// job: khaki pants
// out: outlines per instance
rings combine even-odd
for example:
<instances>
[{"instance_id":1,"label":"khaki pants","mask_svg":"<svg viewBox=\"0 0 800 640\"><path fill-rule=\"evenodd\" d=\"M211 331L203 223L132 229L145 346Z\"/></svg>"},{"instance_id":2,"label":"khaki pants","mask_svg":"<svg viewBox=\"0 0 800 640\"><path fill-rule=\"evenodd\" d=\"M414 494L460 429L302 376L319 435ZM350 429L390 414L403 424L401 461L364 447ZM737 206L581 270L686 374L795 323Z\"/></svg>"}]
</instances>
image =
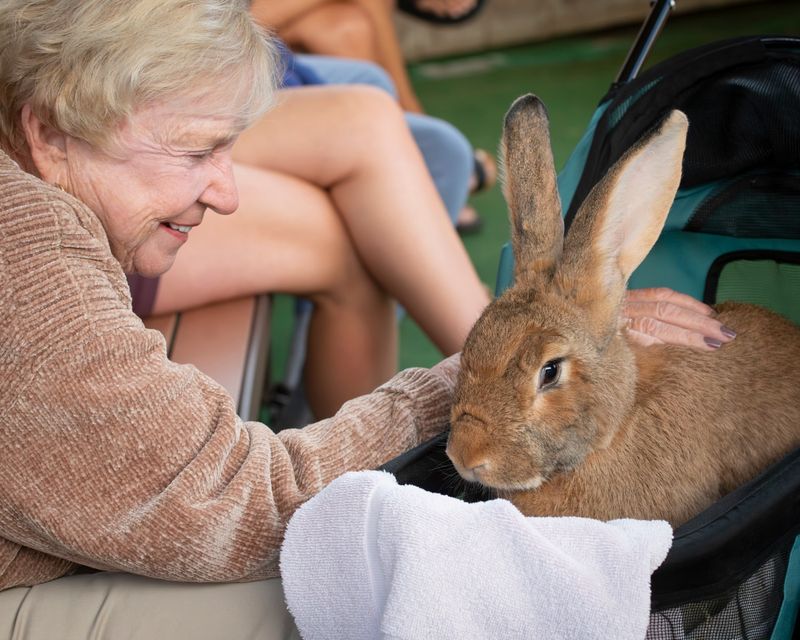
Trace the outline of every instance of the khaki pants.
<instances>
[{"instance_id":1,"label":"khaki pants","mask_svg":"<svg viewBox=\"0 0 800 640\"><path fill-rule=\"evenodd\" d=\"M120 573L101 572L67 577L32 587L20 587L0 592L0 639L29 640L212 640L299 640L300 636L285 606L281 583L278 579L238 584L190 584L166 582Z\"/></svg>"}]
</instances>

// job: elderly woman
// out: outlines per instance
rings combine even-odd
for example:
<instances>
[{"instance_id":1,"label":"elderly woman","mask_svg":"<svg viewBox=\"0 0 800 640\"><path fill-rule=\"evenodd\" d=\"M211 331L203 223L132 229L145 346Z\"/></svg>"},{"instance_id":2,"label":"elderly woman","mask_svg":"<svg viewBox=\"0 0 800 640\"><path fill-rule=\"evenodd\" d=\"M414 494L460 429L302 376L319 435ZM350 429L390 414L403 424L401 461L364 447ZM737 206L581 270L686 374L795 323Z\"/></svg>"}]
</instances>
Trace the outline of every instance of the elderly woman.
<instances>
[{"instance_id":1,"label":"elderly woman","mask_svg":"<svg viewBox=\"0 0 800 640\"><path fill-rule=\"evenodd\" d=\"M439 431L447 420L457 357L431 368L404 371L371 394L347 403L332 419L276 435L262 424L241 422L225 390L193 368L170 363L160 334L146 330L132 311L124 272L155 276L165 272L207 210L229 215L238 205L230 150L238 135L266 109L272 100L275 59L271 43L251 21L245 2L229 0L5 0L0 6L0 292L0 409L2 413L0 484L0 637L253 638L295 637L296 632L284 606L278 574L278 552L285 523L300 504L345 470L372 468ZM653 316L648 305L677 314L681 341L702 340L702 335L724 336L704 307L664 305L658 294L631 307L630 316Z\"/></svg>"}]
</instances>

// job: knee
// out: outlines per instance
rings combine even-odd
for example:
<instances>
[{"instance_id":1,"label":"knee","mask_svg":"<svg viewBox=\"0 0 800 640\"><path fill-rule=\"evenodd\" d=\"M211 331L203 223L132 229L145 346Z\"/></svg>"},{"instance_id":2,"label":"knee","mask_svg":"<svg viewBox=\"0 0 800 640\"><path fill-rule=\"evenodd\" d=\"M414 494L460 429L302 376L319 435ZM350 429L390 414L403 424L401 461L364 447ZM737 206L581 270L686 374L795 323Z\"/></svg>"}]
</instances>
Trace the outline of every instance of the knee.
<instances>
[{"instance_id":1,"label":"knee","mask_svg":"<svg viewBox=\"0 0 800 640\"><path fill-rule=\"evenodd\" d=\"M344 94L344 117L352 120L351 130L361 132L364 139L368 141L371 148L386 142L396 144L398 136L405 136L411 139L409 129L400 106L392 96L382 90L375 87L364 85L351 85Z\"/></svg>"}]
</instances>

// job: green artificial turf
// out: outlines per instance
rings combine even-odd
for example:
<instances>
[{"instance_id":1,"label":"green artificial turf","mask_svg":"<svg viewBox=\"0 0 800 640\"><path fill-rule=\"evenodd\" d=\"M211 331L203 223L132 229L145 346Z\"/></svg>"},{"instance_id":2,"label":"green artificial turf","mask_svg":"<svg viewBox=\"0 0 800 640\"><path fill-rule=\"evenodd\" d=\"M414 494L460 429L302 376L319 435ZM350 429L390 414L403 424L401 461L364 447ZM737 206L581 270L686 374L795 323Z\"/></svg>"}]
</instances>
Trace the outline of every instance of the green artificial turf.
<instances>
[{"instance_id":1,"label":"green artificial turf","mask_svg":"<svg viewBox=\"0 0 800 640\"><path fill-rule=\"evenodd\" d=\"M614 79L640 27L634 25L598 33L586 34L473 55L425 62L411 66L412 80L428 112L452 122L463 131L475 146L495 151L499 140L503 116L510 103L519 95L529 92L537 94L548 106L556 167L561 167L582 134L596 106ZM646 66L692 47L733 36L763 34L800 34L800 3L793 0L752 3L687 15L672 16L657 40ZM470 199L485 220L481 232L463 239L482 280L493 290L500 249L508 237L506 210L499 187ZM428 366L440 360L440 354L410 318L404 318L400 326L400 367ZM286 354L292 319L292 301L285 297L278 297L273 321L273 376L281 377Z\"/></svg>"}]
</instances>

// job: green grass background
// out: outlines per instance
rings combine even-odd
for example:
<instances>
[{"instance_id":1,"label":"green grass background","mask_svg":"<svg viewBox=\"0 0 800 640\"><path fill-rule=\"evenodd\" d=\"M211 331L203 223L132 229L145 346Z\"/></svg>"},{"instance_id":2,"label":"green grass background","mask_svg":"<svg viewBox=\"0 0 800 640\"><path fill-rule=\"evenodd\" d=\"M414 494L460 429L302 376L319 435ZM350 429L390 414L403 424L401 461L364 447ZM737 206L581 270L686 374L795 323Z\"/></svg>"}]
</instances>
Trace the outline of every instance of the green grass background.
<instances>
[{"instance_id":1,"label":"green grass background","mask_svg":"<svg viewBox=\"0 0 800 640\"><path fill-rule=\"evenodd\" d=\"M529 92L537 94L547 105L551 120L551 133L556 167L561 168L582 134L596 106L615 77L639 29L639 24L597 33L586 34L472 55L424 62L410 66L412 81L428 112L452 122L463 131L475 146L494 151L498 144L504 112L517 96ZM800 1L782 0L741 5L686 15L672 15L656 42L645 67L689 48L733 36L764 34L800 34ZM493 290L500 250L508 238L507 213L498 187L471 199L485 221L480 233L465 237L464 242L482 280ZM438 351L409 317L400 323L400 367L429 366L441 359ZM280 296L276 302L272 334L274 375L280 376L286 355L292 320L292 301Z\"/></svg>"}]
</instances>

